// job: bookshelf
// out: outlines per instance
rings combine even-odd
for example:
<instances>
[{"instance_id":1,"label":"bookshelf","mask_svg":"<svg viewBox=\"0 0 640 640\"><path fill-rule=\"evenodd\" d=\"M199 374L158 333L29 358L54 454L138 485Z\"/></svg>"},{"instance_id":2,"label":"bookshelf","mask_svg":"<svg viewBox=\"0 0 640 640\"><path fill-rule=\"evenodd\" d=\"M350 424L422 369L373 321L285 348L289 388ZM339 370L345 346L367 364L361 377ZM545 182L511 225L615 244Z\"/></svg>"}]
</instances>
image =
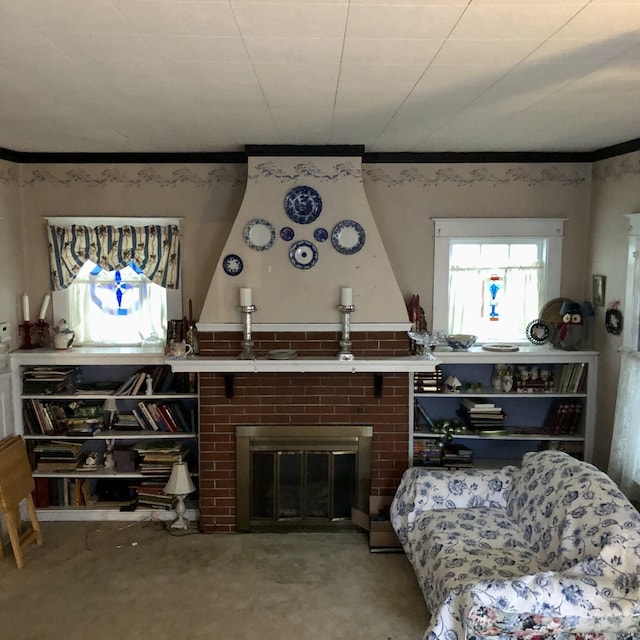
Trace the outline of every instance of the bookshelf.
<instances>
[{"instance_id":1,"label":"bookshelf","mask_svg":"<svg viewBox=\"0 0 640 640\"><path fill-rule=\"evenodd\" d=\"M173 460L186 459L197 486L198 476L198 375L194 372L172 372L163 354L144 353L139 349L74 348L68 351L45 349L17 351L10 355L12 402L17 430L25 439L36 485L35 499L39 518L43 520L120 520L174 517L161 490L170 475Z\"/></svg>"},{"instance_id":2,"label":"bookshelf","mask_svg":"<svg viewBox=\"0 0 640 640\"><path fill-rule=\"evenodd\" d=\"M435 354L440 363L433 374L413 373L410 387L409 464L414 465L437 466L445 459L453 459L450 466L456 466L456 456L441 456L439 451L442 447L454 449L461 445L472 450L472 458L474 466L487 467L517 463L525 452L547 448L559 448L588 461L592 461L596 423L596 394L598 355L595 351L566 351L547 347L521 346L517 352L490 352L478 347L458 352L439 352ZM453 377L457 379L459 391L454 393L446 387ZM470 464L458 458L460 466Z\"/></svg>"}]
</instances>

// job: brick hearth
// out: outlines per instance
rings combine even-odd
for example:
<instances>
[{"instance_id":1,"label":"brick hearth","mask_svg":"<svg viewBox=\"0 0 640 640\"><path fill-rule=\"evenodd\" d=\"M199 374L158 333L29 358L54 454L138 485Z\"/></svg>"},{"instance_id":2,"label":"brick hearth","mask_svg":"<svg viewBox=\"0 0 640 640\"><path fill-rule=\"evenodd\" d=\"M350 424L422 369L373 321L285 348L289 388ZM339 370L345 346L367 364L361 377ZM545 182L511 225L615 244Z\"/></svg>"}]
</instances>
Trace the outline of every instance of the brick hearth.
<instances>
[{"instance_id":1,"label":"brick hearth","mask_svg":"<svg viewBox=\"0 0 640 640\"><path fill-rule=\"evenodd\" d=\"M376 495L393 494L408 462L408 373L384 373L382 397L375 397L375 374L316 373L232 374L233 398L226 397L225 374L201 373L200 381L200 528L207 533L236 531L236 492L235 427L239 425L374 425L371 468L371 494ZM265 332L254 335L254 350L258 355L277 348L295 348L300 356L333 356L338 350L339 334L332 332ZM364 332L352 334L355 358L369 356L407 356L409 344L406 332ZM200 356L236 357L239 352L241 336L239 332L201 334Z\"/></svg>"}]
</instances>

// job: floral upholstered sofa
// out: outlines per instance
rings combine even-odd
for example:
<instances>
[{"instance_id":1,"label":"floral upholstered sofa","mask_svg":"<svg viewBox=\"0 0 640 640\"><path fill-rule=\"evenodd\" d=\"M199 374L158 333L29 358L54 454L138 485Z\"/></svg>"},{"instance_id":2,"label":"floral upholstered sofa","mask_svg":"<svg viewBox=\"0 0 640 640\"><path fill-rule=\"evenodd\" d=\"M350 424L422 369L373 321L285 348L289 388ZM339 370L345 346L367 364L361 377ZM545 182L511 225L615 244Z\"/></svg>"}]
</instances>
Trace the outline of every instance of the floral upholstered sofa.
<instances>
[{"instance_id":1,"label":"floral upholstered sofa","mask_svg":"<svg viewBox=\"0 0 640 640\"><path fill-rule=\"evenodd\" d=\"M640 515L608 476L591 465L558 451L525 453L520 467L509 466L494 470L413 468L406 470L391 507L391 522L414 569L432 617L425 640L478 640L483 639L640 640Z\"/></svg>"}]
</instances>

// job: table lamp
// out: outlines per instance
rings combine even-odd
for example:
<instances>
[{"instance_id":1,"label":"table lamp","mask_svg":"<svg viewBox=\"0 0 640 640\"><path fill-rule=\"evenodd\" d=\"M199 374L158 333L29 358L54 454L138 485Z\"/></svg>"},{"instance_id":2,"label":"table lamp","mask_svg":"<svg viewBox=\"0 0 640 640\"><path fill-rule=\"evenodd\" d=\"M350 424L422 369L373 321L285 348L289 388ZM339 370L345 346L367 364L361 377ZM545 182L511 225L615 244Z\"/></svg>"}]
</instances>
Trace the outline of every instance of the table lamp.
<instances>
[{"instance_id":1,"label":"table lamp","mask_svg":"<svg viewBox=\"0 0 640 640\"><path fill-rule=\"evenodd\" d=\"M184 516L186 509L184 500L187 495L195 491L195 487L191 479L186 462L181 461L173 464L171 475L164 489L165 494L176 496L177 502L175 509L178 517L170 527L180 529L187 529L188 525L188 521Z\"/></svg>"}]
</instances>

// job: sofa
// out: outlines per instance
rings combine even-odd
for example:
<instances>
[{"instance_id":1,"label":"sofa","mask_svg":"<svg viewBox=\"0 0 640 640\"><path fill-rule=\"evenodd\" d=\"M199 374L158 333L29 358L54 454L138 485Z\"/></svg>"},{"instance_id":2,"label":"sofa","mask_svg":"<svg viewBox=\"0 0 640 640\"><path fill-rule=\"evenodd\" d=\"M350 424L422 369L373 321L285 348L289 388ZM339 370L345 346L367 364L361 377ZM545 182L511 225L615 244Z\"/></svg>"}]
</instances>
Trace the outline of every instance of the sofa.
<instances>
[{"instance_id":1,"label":"sofa","mask_svg":"<svg viewBox=\"0 0 640 640\"><path fill-rule=\"evenodd\" d=\"M608 476L592 465L556 450L525 453L520 466L507 466L493 470L412 467L405 472L391 505L391 523L414 569L432 617L424 640L471 640L490 639L627 640L640 638L640 515Z\"/></svg>"}]
</instances>

